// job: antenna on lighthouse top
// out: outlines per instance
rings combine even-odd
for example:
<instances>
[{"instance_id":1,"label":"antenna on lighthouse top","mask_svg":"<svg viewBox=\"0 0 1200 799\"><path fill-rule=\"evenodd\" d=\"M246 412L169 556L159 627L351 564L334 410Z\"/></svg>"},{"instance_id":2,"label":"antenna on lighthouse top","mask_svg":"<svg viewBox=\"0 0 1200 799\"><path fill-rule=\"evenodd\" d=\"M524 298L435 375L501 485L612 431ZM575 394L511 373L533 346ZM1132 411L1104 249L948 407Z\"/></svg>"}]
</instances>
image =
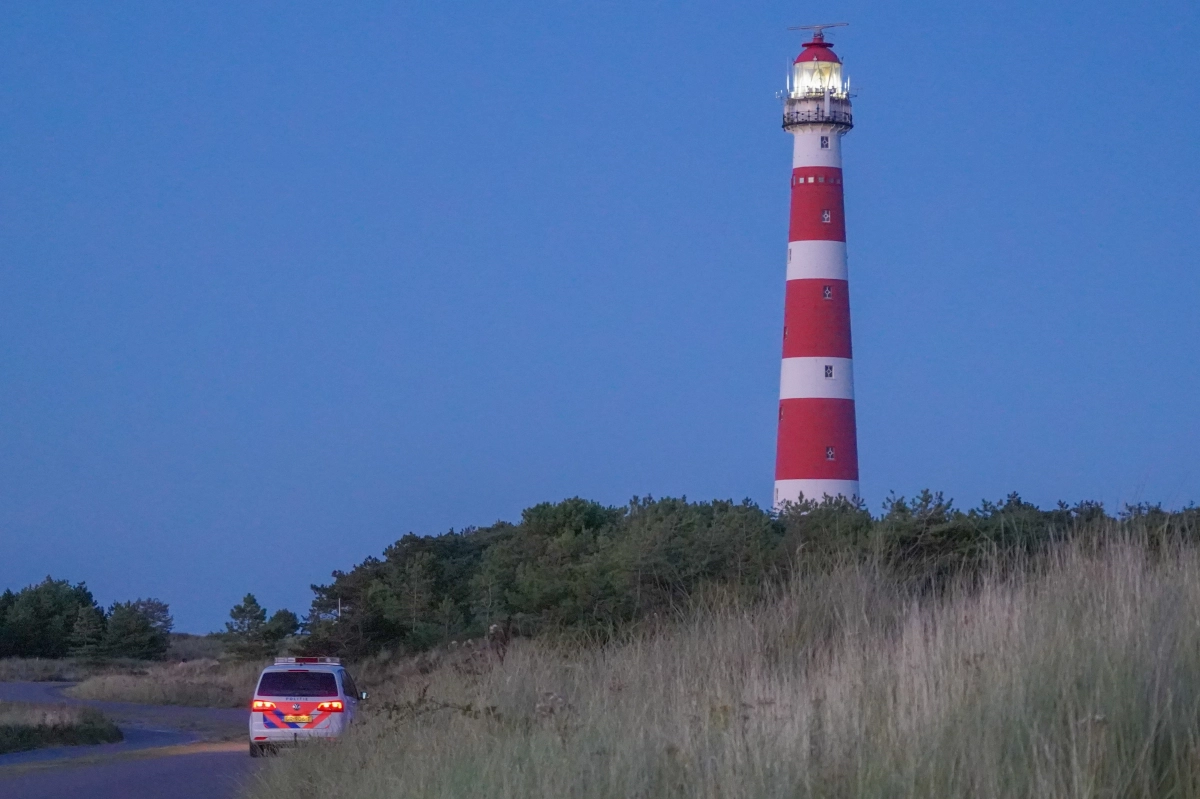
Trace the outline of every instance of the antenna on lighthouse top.
<instances>
[{"instance_id":1,"label":"antenna on lighthouse top","mask_svg":"<svg viewBox=\"0 0 1200 799\"><path fill-rule=\"evenodd\" d=\"M809 30L813 31L814 39L819 41L824 39L823 30L830 28L848 26L850 23L842 22L836 23L831 23L814 25L798 26L791 26L787 30Z\"/></svg>"}]
</instances>

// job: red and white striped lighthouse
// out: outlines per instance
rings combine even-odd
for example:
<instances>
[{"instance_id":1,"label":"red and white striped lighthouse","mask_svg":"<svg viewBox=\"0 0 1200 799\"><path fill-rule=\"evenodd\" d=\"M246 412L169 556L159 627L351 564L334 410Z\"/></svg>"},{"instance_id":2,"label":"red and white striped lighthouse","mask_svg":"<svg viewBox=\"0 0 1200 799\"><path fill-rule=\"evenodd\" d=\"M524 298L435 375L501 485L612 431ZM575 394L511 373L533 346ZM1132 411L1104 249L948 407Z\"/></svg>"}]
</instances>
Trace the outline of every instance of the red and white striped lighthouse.
<instances>
[{"instance_id":1,"label":"red and white striped lighthouse","mask_svg":"<svg viewBox=\"0 0 1200 799\"><path fill-rule=\"evenodd\" d=\"M794 138L790 220L774 503L777 507L803 498L819 501L826 497L859 498L858 468L841 151L841 137L852 128L849 82L842 77L842 64L823 35L823 26L808 26L815 33L793 64L786 93L783 126Z\"/></svg>"}]
</instances>

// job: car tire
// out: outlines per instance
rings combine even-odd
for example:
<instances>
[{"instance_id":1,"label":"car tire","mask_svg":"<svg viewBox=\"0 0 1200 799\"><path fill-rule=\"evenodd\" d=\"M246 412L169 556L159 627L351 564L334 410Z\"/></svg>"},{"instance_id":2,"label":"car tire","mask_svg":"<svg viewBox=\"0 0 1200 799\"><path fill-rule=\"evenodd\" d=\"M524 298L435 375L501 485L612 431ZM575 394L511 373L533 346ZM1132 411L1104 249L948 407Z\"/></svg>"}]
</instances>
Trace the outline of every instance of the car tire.
<instances>
[{"instance_id":1,"label":"car tire","mask_svg":"<svg viewBox=\"0 0 1200 799\"><path fill-rule=\"evenodd\" d=\"M250 741L249 748L249 755L253 758L262 757L264 754L263 747Z\"/></svg>"}]
</instances>

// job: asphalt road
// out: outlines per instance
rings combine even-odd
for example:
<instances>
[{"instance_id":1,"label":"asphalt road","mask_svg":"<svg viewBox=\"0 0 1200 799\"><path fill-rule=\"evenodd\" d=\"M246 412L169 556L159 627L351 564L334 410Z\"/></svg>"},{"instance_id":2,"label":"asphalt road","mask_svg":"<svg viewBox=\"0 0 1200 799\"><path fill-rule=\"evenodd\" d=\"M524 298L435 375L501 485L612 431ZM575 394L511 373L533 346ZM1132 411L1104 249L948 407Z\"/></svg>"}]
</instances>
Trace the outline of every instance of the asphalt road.
<instances>
[{"instance_id":1,"label":"asphalt road","mask_svg":"<svg viewBox=\"0 0 1200 799\"><path fill-rule=\"evenodd\" d=\"M250 759L243 746L232 752L177 753L93 763L65 761L55 768L41 768L5 776L6 769L0 769L0 796L10 799L222 799L238 796L242 785L260 761Z\"/></svg>"},{"instance_id":2,"label":"asphalt road","mask_svg":"<svg viewBox=\"0 0 1200 799\"><path fill-rule=\"evenodd\" d=\"M190 708L79 700L60 695L66 685L59 683L0 683L0 700L45 703L87 704L97 707L117 723L126 737L122 743L93 746L59 747L0 756L0 797L6 799L68 798L87 799L233 799L262 761L249 758L245 738L248 711L233 709Z\"/></svg>"}]
</instances>

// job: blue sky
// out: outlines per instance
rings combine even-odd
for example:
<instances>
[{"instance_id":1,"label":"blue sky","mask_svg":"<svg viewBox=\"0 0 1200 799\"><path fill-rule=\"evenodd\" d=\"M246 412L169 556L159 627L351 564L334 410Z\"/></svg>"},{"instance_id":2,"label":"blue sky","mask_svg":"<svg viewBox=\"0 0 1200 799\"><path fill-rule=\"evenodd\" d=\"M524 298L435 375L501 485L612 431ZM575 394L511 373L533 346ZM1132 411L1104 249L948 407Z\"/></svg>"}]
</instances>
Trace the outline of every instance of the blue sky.
<instances>
[{"instance_id":1,"label":"blue sky","mask_svg":"<svg viewBox=\"0 0 1200 799\"><path fill-rule=\"evenodd\" d=\"M153 594L171 603L180 630L215 630L244 592L304 612L312 584L409 532L432 533L515 517L525 505L579 495L618 505L636 494L771 500L791 149L775 95L802 40L787 25L850 20L833 38L859 93L845 163L862 487L873 510L889 492L937 488L967 505L1015 491L1040 504L1085 499L1182 505L1200 498L1200 292L1196 234L1200 227L1200 13L1194 3L766 3L287 3L42 3L7 10L0 40L0 586L17 587L49 574L88 582L102 602Z\"/></svg>"}]
</instances>

